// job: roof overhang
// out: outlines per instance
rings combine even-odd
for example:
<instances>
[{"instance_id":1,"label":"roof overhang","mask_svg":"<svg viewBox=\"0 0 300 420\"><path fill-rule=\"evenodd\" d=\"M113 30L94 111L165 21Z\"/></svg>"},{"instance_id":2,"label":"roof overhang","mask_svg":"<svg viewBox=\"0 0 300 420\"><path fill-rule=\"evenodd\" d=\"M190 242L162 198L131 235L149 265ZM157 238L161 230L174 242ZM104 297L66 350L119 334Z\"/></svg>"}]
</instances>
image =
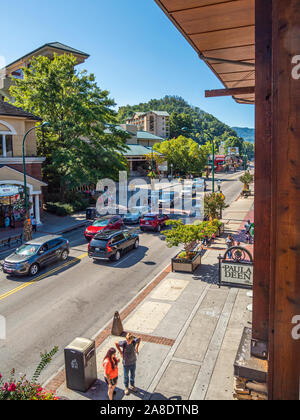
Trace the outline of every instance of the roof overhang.
<instances>
[{"instance_id":1,"label":"roof overhang","mask_svg":"<svg viewBox=\"0 0 300 420\"><path fill-rule=\"evenodd\" d=\"M154 0L182 34L199 56L210 68L222 83L226 89L235 89L239 88L242 93L238 94L233 91L233 97L238 103L255 104L255 0L234 0L230 1L220 0ZM243 87L248 89L243 92Z\"/></svg>"}]
</instances>

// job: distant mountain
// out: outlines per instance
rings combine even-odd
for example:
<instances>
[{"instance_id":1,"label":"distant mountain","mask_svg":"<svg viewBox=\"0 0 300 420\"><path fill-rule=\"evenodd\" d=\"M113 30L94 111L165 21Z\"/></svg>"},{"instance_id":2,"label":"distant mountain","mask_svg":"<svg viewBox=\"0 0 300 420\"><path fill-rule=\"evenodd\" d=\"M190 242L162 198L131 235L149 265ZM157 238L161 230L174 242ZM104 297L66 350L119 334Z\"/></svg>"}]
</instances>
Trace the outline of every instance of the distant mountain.
<instances>
[{"instance_id":1,"label":"distant mountain","mask_svg":"<svg viewBox=\"0 0 300 420\"><path fill-rule=\"evenodd\" d=\"M237 133L239 137L243 138L245 141L253 143L255 142L255 129L239 127L232 127L233 130Z\"/></svg>"},{"instance_id":2,"label":"distant mountain","mask_svg":"<svg viewBox=\"0 0 300 420\"><path fill-rule=\"evenodd\" d=\"M131 118L137 112L160 111L167 111L170 115L170 125L171 137L177 137L181 135L189 136L201 144L204 144L212 138L217 138L224 135L236 137L237 133L227 125L219 120L211 114L207 113L199 108L191 105L185 101L182 97L176 96L166 96L161 99L153 99L146 103L141 103L137 105L120 107L118 113L118 120L122 123Z\"/></svg>"}]
</instances>

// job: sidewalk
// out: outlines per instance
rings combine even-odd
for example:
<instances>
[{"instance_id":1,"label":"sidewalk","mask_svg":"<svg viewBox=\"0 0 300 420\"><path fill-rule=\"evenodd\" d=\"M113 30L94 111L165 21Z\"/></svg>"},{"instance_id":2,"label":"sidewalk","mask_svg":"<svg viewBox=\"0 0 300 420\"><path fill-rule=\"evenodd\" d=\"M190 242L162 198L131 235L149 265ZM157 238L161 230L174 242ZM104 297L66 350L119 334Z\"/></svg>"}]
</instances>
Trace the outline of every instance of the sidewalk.
<instances>
[{"instance_id":1,"label":"sidewalk","mask_svg":"<svg viewBox=\"0 0 300 420\"><path fill-rule=\"evenodd\" d=\"M194 275L170 272L170 266L165 270L120 312L124 330L133 332L142 339L137 365L136 386L140 392L125 397L124 390L122 365L119 369L119 379L115 400L224 400L233 400L233 366L244 327L251 327L251 313L247 309L252 300L247 290L217 286L218 270L218 255L226 251L225 236L216 240L212 247L205 251L202 260L202 264ZM46 383L47 388L56 392L59 397L75 400L107 400L107 387L104 381L102 363L104 357L108 349L124 338L110 336L111 324L101 329L96 338L97 356L98 380L86 394L69 390L66 386L64 368ZM246 200L238 199L224 214L226 233L239 234L245 221L249 219L253 208L253 197Z\"/></svg>"}]
</instances>

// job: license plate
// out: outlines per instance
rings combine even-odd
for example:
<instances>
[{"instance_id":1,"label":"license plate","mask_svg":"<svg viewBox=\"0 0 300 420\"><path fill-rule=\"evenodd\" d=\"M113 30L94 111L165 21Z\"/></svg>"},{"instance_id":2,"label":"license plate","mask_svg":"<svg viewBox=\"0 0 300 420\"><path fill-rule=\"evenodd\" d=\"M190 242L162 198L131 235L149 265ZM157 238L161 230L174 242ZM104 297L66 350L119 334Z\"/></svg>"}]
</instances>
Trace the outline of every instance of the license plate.
<instances>
[{"instance_id":1,"label":"license plate","mask_svg":"<svg viewBox=\"0 0 300 420\"><path fill-rule=\"evenodd\" d=\"M10 269L5 269L5 271L11 273L13 271Z\"/></svg>"},{"instance_id":2,"label":"license plate","mask_svg":"<svg viewBox=\"0 0 300 420\"><path fill-rule=\"evenodd\" d=\"M150 223L151 222L146 222L146 225L149 225Z\"/></svg>"},{"instance_id":3,"label":"license plate","mask_svg":"<svg viewBox=\"0 0 300 420\"><path fill-rule=\"evenodd\" d=\"M95 251L99 252L100 250L100 248L95 248Z\"/></svg>"}]
</instances>

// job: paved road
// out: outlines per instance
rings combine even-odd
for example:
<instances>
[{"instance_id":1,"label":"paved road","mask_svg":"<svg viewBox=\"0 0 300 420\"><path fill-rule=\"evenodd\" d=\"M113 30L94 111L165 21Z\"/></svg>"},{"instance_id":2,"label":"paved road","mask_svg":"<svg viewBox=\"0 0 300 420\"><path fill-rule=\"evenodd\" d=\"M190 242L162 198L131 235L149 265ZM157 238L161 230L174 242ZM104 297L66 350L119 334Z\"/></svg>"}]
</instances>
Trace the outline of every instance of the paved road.
<instances>
[{"instance_id":1,"label":"paved road","mask_svg":"<svg viewBox=\"0 0 300 420\"><path fill-rule=\"evenodd\" d=\"M112 320L114 312L121 309L160 272L170 263L170 258L175 255L177 249L168 249L161 235L150 233L140 234L140 248L127 254L119 263L93 263L87 256L87 245L83 236L83 228L65 235L70 240L71 250L69 261L65 264L53 265L42 271L34 283L29 278L21 279L9 278L0 272L0 315L6 318L7 339L0 341L0 372L7 375L14 366L17 374L27 372L30 377L39 361L39 354L57 345L60 350L42 376L41 381L46 380L63 365L63 348L77 336L92 337L108 322ZM235 199L241 190L241 184L233 179L241 175L225 175L222 189L229 203Z\"/></svg>"}]
</instances>

